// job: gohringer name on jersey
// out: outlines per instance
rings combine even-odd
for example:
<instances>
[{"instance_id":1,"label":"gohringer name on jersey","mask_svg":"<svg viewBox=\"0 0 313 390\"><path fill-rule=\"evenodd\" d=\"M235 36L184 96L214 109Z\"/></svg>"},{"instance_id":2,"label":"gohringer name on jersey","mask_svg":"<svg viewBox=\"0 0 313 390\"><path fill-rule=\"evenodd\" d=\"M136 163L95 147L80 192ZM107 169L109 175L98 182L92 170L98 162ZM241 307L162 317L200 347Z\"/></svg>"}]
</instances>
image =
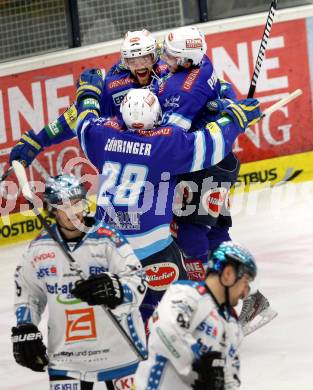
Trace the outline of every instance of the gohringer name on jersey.
<instances>
[{"instance_id":1,"label":"gohringer name on jersey","mask_svg":"<svg viewBox=\"0 0 313 390\"><path fill-rule=\"evenodd\" d=\"M109 138L106 142L104 149L106 151L121 153L129 154L140 155L150 156L152 147L152 144L150 143L139 142L125 141L113 138L113 139Z\"/></svg>"}]
</instances>

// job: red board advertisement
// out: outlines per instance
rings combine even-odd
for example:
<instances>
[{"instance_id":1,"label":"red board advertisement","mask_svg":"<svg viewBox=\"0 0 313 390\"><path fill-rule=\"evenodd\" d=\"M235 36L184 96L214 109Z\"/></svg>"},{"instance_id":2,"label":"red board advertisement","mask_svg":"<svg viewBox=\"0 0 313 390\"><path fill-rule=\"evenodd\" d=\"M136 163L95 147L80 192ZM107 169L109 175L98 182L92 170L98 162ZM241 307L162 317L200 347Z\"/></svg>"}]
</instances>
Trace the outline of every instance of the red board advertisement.
<instances>
[{"instance_id":1,"label":"red board advertisement","mask_svg":"<svg viewBox=\"0 0 313 390\"><path fill-rule=\"evenodd\" d=\"M313 149L313 140L311 127L312 119L312 109L307 32L305 19L274 24L257 86L256 95L261 101L264 109L294 90L301 87L303 95L286 107L275 112L241 136L236 143L234 149L242 162L254 161L311 150ZM0 78L0 175L8 168L8 154L11 148L18 140L23 132L31 128L39 131L45 124L57 118L74 99L75 81L84 68L99 67L108 70L119 58L118 52L108 55L44 68ZM208 53L219 76L231 81L240 97L245 97L248 90L264 27L257 27L207 35ZM29 170L30 179L37 180L47 174L53 175L59 173L70 158L76 157L81 153L76 141L72 140L58 146L46 149ZM7 201L5 206L1 205L1 215L18 210ZM93 170L88 166L87 173Z\"/></svg>"},{"instance_id":2,"label":"red board advertisement","mask_svg":"<svg viewBox=\"0 0 313 390\"><path fill-rule=\"evenodd\" d=\"M242 162L248 162L313 150L313 139L311 127L312 119L311 80L309 62L307 31L305 18L293 21L274 23L272 29L258 81L255 97L259 98L262 103L261 107L265 109L287 94L299 88L303 90L303 95L283 108L275 112L267 118L247 131L247 134L240 136L235 146L234 150ZM219 76L231 82L241 98L246 97L249 87L264 28L263 25L258 27L220 33L207 36L208 53Z\"/></svg>"}]
</instances>

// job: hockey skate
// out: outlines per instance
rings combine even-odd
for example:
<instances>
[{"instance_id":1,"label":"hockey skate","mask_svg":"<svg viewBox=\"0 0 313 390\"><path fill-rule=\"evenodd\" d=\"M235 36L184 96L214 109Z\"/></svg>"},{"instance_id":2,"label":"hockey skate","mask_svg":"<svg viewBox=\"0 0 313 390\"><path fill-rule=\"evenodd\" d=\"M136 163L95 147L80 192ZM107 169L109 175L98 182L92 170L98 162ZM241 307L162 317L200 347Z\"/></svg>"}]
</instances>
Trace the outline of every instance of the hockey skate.
<instances>
[{"instance_id":1,"label":"hockey skate","mask_svg":"<svg viewBox=\"0 0 313 390\"><path fill-rule=\"evenodd\" d=\"M248 296L243 302L242 310L239 316L239 321L242 327L243 332L245 337L246 336L267 324L268 323L277 316L278 313L274 310L270 308L269 302L265 296L261 294L258 289L257 292Z\"/></svg>"}]
</instances>

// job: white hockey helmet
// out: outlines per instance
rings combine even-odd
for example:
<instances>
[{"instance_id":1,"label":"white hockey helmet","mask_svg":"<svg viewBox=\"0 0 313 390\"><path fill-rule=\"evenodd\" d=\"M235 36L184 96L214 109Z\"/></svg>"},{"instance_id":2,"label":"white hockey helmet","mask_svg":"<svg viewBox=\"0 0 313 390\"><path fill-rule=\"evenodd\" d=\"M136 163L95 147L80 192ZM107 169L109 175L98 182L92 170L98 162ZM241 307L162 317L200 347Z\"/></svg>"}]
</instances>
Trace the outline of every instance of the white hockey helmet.
<instances>
[{"instance_id":1,"label":"white hockey helmet","mask_svg":"<svg viewBox=\"0 0 313 390\"><path fill-rule=\"evenodd\" d=\"M174 57L178 59L177 64L182 65L188 60L192 60L194 65L198 65L201 61L203 57L207 50L207 47L204 36L196 27L189 26L185 26L171 31L166 34L163 47L165 52Z\"/></svg>"},{"instance_id":2,"label":"white hockey helmet","mask_svg":"<svg viewBox=\"0 0 313 390\"><path fill-rule=\"evenodd\" d=\"M151 34L148 30L144 29L140 31L128 31L125 35L124 40L121 47L121 57L124 64L125 64L125 59L132 58L141 57L152 53L153 62L156 62L157 58L157 43L155 38Z\"/></svg>"},{"instance_id":3,"label":"white hockey helmet","mask_svg":"<svg viewBox=\"0 0 313 390\"><path fill-rule=\"evenodd\" d=\"M128 129L135 130L148 130L152 129L157 126L161 118L162 114L161 107L159 102L157 96L152 93L149 89L139 88L141 89L131 89L125 96L121 104L120 109L123 119Z\"/></svg>"}]
</instances>

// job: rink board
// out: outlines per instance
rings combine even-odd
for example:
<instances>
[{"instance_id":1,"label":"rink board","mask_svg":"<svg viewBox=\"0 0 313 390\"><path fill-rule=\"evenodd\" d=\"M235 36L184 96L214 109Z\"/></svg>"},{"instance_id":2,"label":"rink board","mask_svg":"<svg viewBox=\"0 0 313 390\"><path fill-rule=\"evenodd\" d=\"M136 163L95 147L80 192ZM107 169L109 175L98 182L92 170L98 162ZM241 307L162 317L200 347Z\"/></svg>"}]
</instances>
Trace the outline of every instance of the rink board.
<instances>
[{"instance_id":1,"label":"rink board","mask_svg":"<svg viewBox=\"0 0 313 390\"><path fill-rule=\"evenodd\" d=\"M288 183L297 183L313 180L313 152L308 152L299 154L281 157L249 163L242 164L235 191L237 192L258 190L274 186L281 185ZM0 219L0 246L7 245L18 242L35 238L42 228L41 224L33 214L32 212L24 212L22 213L14 213ZM48 222L53 222L48 217Z\"/></svg>"},{"instance_id":2,"label":"rink board","mask_svg":"<svg viewBox=\"0 0 313 390\"><path fill-rule=\"evenodd\" d=\"M240 170L236 186L236 191L243 191L247 192L253 190L258 190L267 187L271 187L281 185L288 183L298 183L313 180L313 152L308 152L286 156L254 162L242 164Z\"/></svg>"}]
</instances>

